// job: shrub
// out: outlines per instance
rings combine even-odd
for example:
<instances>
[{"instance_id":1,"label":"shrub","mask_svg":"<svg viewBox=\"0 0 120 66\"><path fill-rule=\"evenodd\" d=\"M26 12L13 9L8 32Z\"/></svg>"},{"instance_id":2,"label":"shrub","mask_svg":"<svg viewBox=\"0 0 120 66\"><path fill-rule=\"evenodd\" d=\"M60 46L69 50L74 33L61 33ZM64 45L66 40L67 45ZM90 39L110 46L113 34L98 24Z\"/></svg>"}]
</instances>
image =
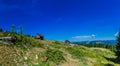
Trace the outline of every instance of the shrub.
<instances>
[{"instance_id":1,"label":"shrub","mask_svg":"<svg viewBox=\"0 0 120 66\"><path fill-rule=\"evenodd\" d=\"M58 41L54 41L56 42L52 42L55 44L62 44Z\"/></svg>"},{"instance_id":2,"label":"shrub","mask_svg":"<svg viewBox=\"0 0 120 66\"><path fill-rule=\"evenodd\" d=\"M83 53L77 49L71 48L67 48L67 51L75 58L79 58L79 59L83 57Z\"/></svg>"},{"instance_id":3,"label":"shrub","mask_svg":"<svg viewBox=\"0 0 120 66\"><path fill-rule=\"evenodd\" d=\"M56 64L58 64L64 61L65 61L65 59L63 55L63 52L62 52L58 50L49 50L51 51L47 51L48 61L51 61L55 63Z\"/></svg>"},{"instance_id":4,"label":"shrub","mask_svg":"<svg viewBox=\"0 0 120 66\"><path fill-rule=\"evenodd\" d=\"M113 64L107 63L109 64L105 64L105 66L115 66Z\"/></svg>"}]
</instances>

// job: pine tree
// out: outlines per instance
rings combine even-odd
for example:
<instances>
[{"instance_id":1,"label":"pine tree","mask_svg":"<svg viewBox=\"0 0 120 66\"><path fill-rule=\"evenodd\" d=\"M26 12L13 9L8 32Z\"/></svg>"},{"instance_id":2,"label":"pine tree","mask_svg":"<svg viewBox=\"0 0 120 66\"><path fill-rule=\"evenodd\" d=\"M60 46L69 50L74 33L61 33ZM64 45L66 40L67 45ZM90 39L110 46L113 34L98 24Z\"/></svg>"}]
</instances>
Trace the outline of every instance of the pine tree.
<instances>
[{"instance_id":1,"label":"pine tree","mask_svg":"<svg viewBox=\"0 0 120 66\"><path fill-rule=\"evenodd\" d=\"M12 25L10 31L11 33L15 33L15 25Z\"/></svg>"},{"instance_id":2,"label":"pine tree","mask_svg":"<svg viewBox=\"0 0 120 66\"><path fill-rule=\"evenodd\" d=\"M0 32L3 32L3 30L4 29L0 28Z\"/></svg>"},{"instance_id":3,"label":"pine tree","mask_svg":"<svg viewBox=\"0 0 120 66\"><path fill-rule=\"evenodd\" d=\"M20 26L19 27L20 33L19 31L20 35L20 40L22 41L24 37L23 36L23 28L24 27Z\"/></svg>"},{"instance_id":4,"label":"pine tree","mask_svg":"<svg viewBox=\"0 0 120 66\"><path fill-rule=\"evenodd\" d=\"M15 36L16 32L15 31L15 25L12 25L10 28L10 36Z\"/></svg>"},{"instance_id":5,"label":"pine tree","mask_svg":"<svg viewBox=\"0 0 120 66\"><path fill-rule=\"evenodd\" d=\"M19 26L21 36L23 33L23 27L21 26Z\"/></svg>"},{"instance_id":6,"label":"pine tree","mask_svg":"<svg viewBox=\"0 0 120 66\"><path fill-rule=\"evenodd\" d=\"M118 32L117 40L116 51L117 58L120 60L120 32Z\"/></svg>"}]
</instances>

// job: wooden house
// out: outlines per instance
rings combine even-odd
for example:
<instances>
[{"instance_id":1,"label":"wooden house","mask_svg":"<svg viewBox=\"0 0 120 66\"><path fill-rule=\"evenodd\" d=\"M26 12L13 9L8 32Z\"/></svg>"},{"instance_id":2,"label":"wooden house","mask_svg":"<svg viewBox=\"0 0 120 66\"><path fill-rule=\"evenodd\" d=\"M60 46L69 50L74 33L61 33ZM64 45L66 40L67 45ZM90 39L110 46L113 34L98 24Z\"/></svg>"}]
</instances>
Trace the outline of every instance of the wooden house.
<instances>
[{"instance_id":1,"label":"wooden house","mask_svg":"<svg viewBox=\"0 0 120 66\"><path fill-rule=\"evenodd\" d=\"M37 39L44 40L44 36L41 34L39 34L37 33L35 38Z\"/></svg>"}]
</instances>

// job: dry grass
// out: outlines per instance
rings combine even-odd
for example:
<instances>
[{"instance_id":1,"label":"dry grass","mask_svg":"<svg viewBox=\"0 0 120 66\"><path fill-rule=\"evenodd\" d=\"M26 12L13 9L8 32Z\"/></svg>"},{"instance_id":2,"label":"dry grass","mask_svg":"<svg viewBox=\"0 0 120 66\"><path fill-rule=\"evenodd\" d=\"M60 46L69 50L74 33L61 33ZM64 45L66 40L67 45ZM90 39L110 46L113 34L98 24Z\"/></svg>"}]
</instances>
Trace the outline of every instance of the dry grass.
<instances>
[{"instance_id":1,"label":"dry grass","mask_svg":"<svg viewBox=\"0 0 120 66\"><path fill-rule=\"evenodd\" d=\"M41 60L41 58L38 58L44 54L46 52L48 47L53 50L55 50L55 49L60 51L64 53L63 54L65 58L66 62L60 64L59 66L102 66L99 64L105 64L109 63L115 65L115 66L119 66L119 65L113 62L107 60L103 57L111 58L115 58L115 56L114 52L112 52L109 50L101 48L88 48L83 46L71 45L70 47L73 49L77 50L84 55L85 56L83 56L79 58L74 58L73 55L75 54L70 54L67 50L66 51L67 47L56 44L53 44L54 46L49 45L51 46L48 45L54 42L52 41L46 40L48 41L42 40L41 41L39 40L32 39L36 42L38 42L44 45L44 48L40 47L36 47L36 46L32 48L31 48L28 50L23 50L19 48L14 45L15 46L11 46L1 45L0 48L0 66L33 66L37 65L39 66L38 64L42 62L38 60ZM54 62L50 62L50 65L48 66L56 66ZM56 46L59 47L61 48L56 48ZM52 57L53 59L55 58L53 57ZM72 51L71 49L70 51ZM49 46L46 46L47 45Z\"/></svg>"},{"instance_id":2,"label":"dry grass","mask_svg":"<svg viewBox=\"0 0 120 66\"><path fill-rule=\"evenodd\" d=\"M23 56L24 54L25 53L19 50L18 49L18 48L14 46L10 47L3 45L4 46L0 46L0 65L3 66L21 66L21 63L23 66L24 62L22 61L24 61Z\"/></svg>"}]
</instances>

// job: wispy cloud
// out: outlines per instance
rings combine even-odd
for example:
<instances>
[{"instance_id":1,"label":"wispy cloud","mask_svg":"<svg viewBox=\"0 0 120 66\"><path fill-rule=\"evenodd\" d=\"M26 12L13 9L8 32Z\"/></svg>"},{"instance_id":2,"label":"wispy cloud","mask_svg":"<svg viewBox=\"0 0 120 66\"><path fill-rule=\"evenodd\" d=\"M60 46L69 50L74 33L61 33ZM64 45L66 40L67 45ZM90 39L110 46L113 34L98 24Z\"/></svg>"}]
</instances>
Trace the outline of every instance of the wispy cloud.
<instances>
[{"instance_id":1,"label":"wispy cloud","mask_svg":"<svg viewBox=\"0 0 120 66\"><path fill-rule=\"evenodd\" d=\"M93 34L92 35L88 35L80 36L75 36L71 38L75 39L86 39L95 38L97 36Z\"/></svg>"},{"instance_id":2,"label":"wispy cloud","mask_svg":"<svg viewBox=\"0 0 120 66\"><path fill-rule=\"evenodd\" d=\"M74 36L69 40L74 41L81 41L92 40L97 39L95 37L97 36L94 34L90 35L82 35Z\"/></svg>"},{"instance_id":3,"label":"wispy cloud","mask_svg":"<svg viewBox=\"0 0 120 66\"><path fill-rule=\"evenodd\" d=\"M90 35L86 35L82 36L75 36L70 39L70 41L86 41L99 40L116 40L116 38L110 37L96 37L96 35L94 34ZM116 35L118 34L117 32Z\"/></svg>"}]
</instances>

